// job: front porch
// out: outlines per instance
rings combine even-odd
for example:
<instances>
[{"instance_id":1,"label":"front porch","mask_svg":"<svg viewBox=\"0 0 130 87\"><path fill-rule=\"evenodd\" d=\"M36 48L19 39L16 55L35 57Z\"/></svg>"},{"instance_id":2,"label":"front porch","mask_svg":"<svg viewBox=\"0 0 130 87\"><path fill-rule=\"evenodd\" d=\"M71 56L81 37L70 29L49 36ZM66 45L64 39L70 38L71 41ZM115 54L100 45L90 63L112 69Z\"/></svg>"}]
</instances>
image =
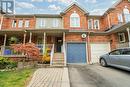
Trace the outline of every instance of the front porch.
<instances>
[{"instance_id":1,"label":"front porch","mask_svg":"<svg viewBox=\"0 0 130 87\"><path fill-rule=\"evenodd\" d=\"M117 41L116 48L125 48L130 47L130 29L128 28L126 29L125 29L117 33L116 32L117 37Z\"/></svg>"},{"instance_id":2,"label":"front porch","mask_svg":"<svg viewBox=\"0 0 130 87\"><path fill-rule=\"evenodd\" d=\"M114 49L123 48L130 47L130 22L125 23L121 24L120 24L115 27L114 27L111 29L107 31L106 30L106 34L110 35L110 39L111 47L112 51Z\"/></svg>"},{"instance_id":3,"label":"front porch","mask_svg":"<svg viewBox=\"0 0 130 87\"><path fill-rule=\"evenodd\" d=\"M0 46L1 44L0 55L4 57L21 58L26 56L22 53L18 53L12 49L11 48L10 44L13 44L15 43L10 43L10 38L12 37L16 37L18 40L19 41L14 44L18 44L16 43L22 43L24 44L29 42L30 44L31 42L35 43L38 48L39 48L40 52L41 59L43 59L42 57L47 54L50 56L50 65L61 65L66 66L66 60L65 43L65 32L61 31L60 32L58 31L48 32L47 30L47 32L40 30L42 31L37 30L39 31L31 31L17 32L13 33L9 32L6 32L2 33L0 38L2 38L1 40L2 44L1 42ZM57 59L57 55L60 55L59 59L58 57ZM51 51L46 51L49 50Z\"/></svg>"}]
</instances>

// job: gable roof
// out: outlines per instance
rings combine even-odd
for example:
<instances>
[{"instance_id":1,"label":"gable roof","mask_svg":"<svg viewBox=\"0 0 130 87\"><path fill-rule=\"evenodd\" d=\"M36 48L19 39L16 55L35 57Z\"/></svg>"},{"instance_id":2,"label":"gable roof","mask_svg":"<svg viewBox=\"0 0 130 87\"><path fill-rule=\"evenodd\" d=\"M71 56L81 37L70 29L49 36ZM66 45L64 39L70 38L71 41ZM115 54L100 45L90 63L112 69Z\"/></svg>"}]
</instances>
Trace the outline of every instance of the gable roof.
<instances>
[{"instance_id":1,"label":"gable roof","mask_svg":"<svg viewBox=\"0 0 130 87\"><path fill-rule=\"evenodd\" d=\"M115 3L109 8L108 9L104 14L104 15L108 13L110 11L114 9L116 9L114 8L124 0L119 0Z\"/></svg>"},{"instance_id":2,"label":"gable roof","mask_svg":"<svg viewBox=\"0 0 130 87\"><path fill-rule=\"evenodd\" d=\"M61 12L61 14L65 14L70 8L73 8L71 7L75 5L82 10L85 14L89 14L89 12L76 2L74 2L66 8Z\"/></svg>"}]
</instances>

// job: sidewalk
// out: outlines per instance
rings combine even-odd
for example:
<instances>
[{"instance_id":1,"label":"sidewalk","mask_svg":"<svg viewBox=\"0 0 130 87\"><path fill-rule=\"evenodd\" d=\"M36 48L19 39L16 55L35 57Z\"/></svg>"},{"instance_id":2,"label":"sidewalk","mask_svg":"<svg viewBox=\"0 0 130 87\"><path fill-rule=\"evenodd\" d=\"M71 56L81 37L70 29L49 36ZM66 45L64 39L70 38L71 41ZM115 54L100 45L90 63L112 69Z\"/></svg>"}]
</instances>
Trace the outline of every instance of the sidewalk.
<instances>
[{"instance_id":1,"label":"sidewalk","mask_svg":"<svg viewBox=\"0 0 130 87\"><path fill-rule=\"evenodd\" d=\"M38 69L34 74L32 78L32 79L27 87L70 87L69 77L68 72L68 68L40 68L42 69Z\"/></svg>"}]
</instances>

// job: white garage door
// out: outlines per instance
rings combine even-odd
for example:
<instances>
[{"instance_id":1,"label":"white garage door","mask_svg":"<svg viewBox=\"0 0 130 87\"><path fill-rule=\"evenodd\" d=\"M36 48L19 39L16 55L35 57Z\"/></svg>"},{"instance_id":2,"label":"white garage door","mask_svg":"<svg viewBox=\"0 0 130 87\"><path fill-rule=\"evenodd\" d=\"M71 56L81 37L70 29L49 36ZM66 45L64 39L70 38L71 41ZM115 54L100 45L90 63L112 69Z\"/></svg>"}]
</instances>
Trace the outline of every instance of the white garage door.
<instances>
[{"instance_id":1,"label":"white garage door","mask_svg":"<svg viewBox=\"0 0 130 87\"><path fill-rule=\"evenodd\" d=\"M109 52L110 52L110 43L98 43L96 44L91 44L91 63L95 63L99 62L99 58L100 56L105 54Z\"/></svg>"}]
</instances>

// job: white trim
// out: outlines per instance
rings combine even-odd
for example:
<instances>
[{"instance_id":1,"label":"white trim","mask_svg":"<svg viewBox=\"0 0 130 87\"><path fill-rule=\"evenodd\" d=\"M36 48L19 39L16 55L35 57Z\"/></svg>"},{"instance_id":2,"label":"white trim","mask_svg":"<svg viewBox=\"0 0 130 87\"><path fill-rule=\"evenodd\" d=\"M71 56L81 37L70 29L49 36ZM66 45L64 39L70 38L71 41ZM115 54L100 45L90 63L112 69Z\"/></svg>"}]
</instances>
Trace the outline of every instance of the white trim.
<instances>
[{"instance_id":1,"label":"white trim","mask_svg":"<svg viewBox=\"0 0 130 87\"><path fill-rule=\"evenodd\" d=\"M53 22L52 20L53 23L53 27L59 27L59 20L57 18L53 18Z\"/></svg>"},{"instance_id":2,"label":"white trim","mask_svg":"<svg viewBox=\"0 0 130 87\"><path fill-rule=\"evenodd\" d=\"M97 19L95 19L94 22L94 29L98 29L99 31L100 27L100 21ZM96 23L95 25L96 21L98 23L97 27L99 28L96 28Z\"/></svg>"},{"instance_id":3,"label":"white trim","mask_svg":"<svg viewBox=\"0 0 130 87\"><path fill-rule=\"evenodd\" d=\"M77 7L81 8L82 11L86 13L89 13L87 10L82 7L79 3L74 2L70 5L66 7L68 8L66 8L60 13L66 13L68 10L69 9L74 5L79 6Z\"/></svg>"},{"instance_id":4,"label":"white trim","mask_svg":"<svg viewBox=\"0 0 130 87\"><path fill-rule=\"evenodd\" d=\"M70 16L70 27L80 27L80 18L79 14L75 13L77 12L75 10L74 13L73 12Z\"/></svg>"},{"instance_id":5,"label":"white trim","mask_svg":"<svg viewBox=\"0 0 130 87\"><path fill-rule=\"evenodd\" d=\"M124 42L126 41L125 34L126 33L118 33L119 38L119 42L123 43ZM121 42L120 36L124 38L123 39Z\"/></svg>"},{"instance_id":6,"label":"white trim","mask_svg":"<svg viewBox=\"0 0 130 87\"><path fill-rule=\"evenodd\" d=\"M118 18L118 23L122 23L123 21L123 17L122 13L119 13L117 14Z\"/></svg>"},{"instance_id":7,"label":"white trim","mask_svg":"<svg viewBox=\"0 0 130 87\"><path fill-rule=\"evenodd\" d=\"M66 42L66 63L69 64L77 64L75 65L80 64L85 64L85 65L89 63L88 58L88 53L87 44L89 43L85 42ZM86 56L85 54L86 58L86 63L68 63L67 60L68 59L67 56L68 55L67 52L67 45L72 43L73 44L79 44L77 43L84 44L85 44L86 50L85 48L86 52Z\"/></svg>"},{"instance_id":8,"label":"white trim","mask_svg":"<svg viewBox=\"0 0 130 87\"><path fill-rule=\"evenodd\" d=\"M88 22L88 29L94 29L93 28L93 19L89 19ZM91 28L90 27L90 23L89 25L90 22L91 20Z\"/></svg>"},{"instance_id":9,"label":"white trim","mask_svg":"<svg viewBox=\"0 0 130 87\"><path fill-rule=\"evenodd\" d=\"M23 20L19 20L18 23L18 28L22 28L23 26Z\"/></svg>"},{"instance_id":10,"label":"white trim","mask_svg":"<svg viewBox=\"0 0 130 87\"><path fill-rule=\"evenodd\" d=\"M30 20L25 20L24 27L27 28L30 26Z\"/></svg>"},{"instance_id":11,"label":"white trim","mask_svg":"<svg viewBox=\"0 0 130 87\"><path fill-rule=\"evenodd\" d=\"M128 28L127 27L128 38L129 42L128 40L129 46L130 48L130 29Z\"/></svg>"},{"instance_id":12,"label":"white trim","mask_svg":"<svg viewBox=\"0 0 130 87\"><path fill-rule=\"evenodd\" d=\"M13 19L11 23L12 23L12 28L16 28L17 26L17 20ZM16 21L16 22L15 23L15 21Z\"/></svg>"}]
</instances>

